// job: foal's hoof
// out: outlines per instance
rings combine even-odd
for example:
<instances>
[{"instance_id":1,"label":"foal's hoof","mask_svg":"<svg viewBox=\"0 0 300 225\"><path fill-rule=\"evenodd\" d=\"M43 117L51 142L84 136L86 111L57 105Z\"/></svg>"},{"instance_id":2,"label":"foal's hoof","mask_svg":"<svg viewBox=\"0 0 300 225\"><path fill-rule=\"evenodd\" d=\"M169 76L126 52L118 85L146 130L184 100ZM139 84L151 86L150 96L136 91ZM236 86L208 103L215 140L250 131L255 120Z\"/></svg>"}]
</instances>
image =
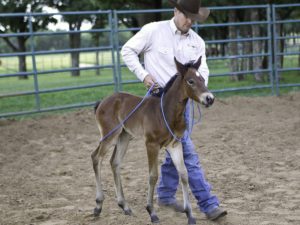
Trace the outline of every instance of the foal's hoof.
<instances>
[{"instance_id":1,"label":"foal's hoof","mask_svg":"<svg viewBox=\"0 0 300 225\"><path fill-rule=\"evenodd\" d=\"M196 219L194 217L190 217L189 219L188 217L188 225L195 225L196 223Z\"/></svg>"},{"instance_id":2,"label":"foal's hoof","mask_svg":"<svg viewBox=\"0 0 300 225\"><path fill-rule=\"evenodd\" d=\"M118 203L118 205L123 211L125 215L127 215L131 216L132 214L132 212L130 208L125 209L124 204L120 203Z\"/></svg>"},{"instance_id":3,"label":"foal's hoof","mask_svg":"<svg viewBox=\"0 0 300 225\"><path fill-rule=\"evenodd\" d=\"M151 222L154 223L159 223L159 219L157 215L152 215L151 218Z\"/></svg>"},{"instance_id":4,"label":"foal's hoof","mask_svg":"<svg viewBox=\"0 0 300 225\"><path fill-rule=\"evenodd\" d=\"M154 211L152 206L148 205L147 205L146 209L150 216L152 224L153 223L159 223L159 219L155 212Z\"/></svg>"},{"instance_id":5,"label":"foal's hoof","mask_svg":"<svg viewBox=\"0 0 300 225\"><path fill-rule=\"evenodd\" d=\"M124 214L130 216L132 215L132 211L129 207L129 209L124 210Z\"/></svg>"},{"instance_id":6,"label":"foal's hoof","mask_svg":"<svg viewBox=\"0 0 300 225\"><path fill-rule=\"evenodd\" d=\"M102 209L100 208L96 208L98 207L94 208L94 216L97 217L100 215Z\"/></svg>"}]
</instances>

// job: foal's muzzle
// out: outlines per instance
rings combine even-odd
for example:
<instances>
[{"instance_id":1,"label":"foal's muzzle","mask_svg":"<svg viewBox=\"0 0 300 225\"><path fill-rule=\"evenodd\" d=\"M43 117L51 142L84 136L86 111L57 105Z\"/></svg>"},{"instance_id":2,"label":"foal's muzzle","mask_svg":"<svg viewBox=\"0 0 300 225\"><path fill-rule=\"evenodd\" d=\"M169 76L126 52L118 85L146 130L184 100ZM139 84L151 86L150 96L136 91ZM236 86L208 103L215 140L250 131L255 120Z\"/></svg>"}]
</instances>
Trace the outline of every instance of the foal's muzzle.
<instances>
[{"instance_id":1,"label":"foal's muzzle","mask_svg":"<svg viewBox=\"0 0 300 225\"><path fill-rule=\"evenodd\" d=\"M202 94L200 99L201 103L207 107L211 106L214 102L214 95L212 93L208 92Z\"/></svg>"}]
</instances>

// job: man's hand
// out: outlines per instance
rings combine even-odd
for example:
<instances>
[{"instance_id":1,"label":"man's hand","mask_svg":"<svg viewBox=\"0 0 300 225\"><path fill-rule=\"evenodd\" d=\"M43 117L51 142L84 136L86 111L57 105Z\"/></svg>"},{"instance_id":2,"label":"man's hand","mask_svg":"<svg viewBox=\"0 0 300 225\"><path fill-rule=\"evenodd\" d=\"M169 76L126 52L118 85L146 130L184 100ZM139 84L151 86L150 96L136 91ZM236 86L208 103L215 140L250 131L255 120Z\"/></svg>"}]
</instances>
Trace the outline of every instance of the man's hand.
<instances>
[{"instance_id":1,"label":"man's hand","mask_svg":"<svg viewBox=\"0 0 300 225\"><path fill-rule=\"evenodd\" d=\"M153 89L155 89L159 88L159 86L155 79L149 74L145 77L143 82L147 89L149 89L154 83L155 85Z\"/></svg>"}]
</instances>

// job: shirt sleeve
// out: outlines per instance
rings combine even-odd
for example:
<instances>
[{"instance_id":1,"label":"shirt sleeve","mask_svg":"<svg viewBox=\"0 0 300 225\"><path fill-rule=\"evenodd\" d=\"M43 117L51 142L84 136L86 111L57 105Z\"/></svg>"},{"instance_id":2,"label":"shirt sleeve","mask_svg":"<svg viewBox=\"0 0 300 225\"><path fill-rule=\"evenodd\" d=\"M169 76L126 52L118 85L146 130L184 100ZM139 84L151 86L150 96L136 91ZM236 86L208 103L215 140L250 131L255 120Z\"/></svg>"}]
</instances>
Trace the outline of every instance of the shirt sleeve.
<instances>
[{"instance_id":1,"label":"shirt sleeve","mask_svg":"<svg viewBox=\"0 0 300 225\"><path fill-rule=\"evenodd\" d=\"M202 46L200 55L202 56L201 63L201 64L198 70L200 74L201 74L205 81L205 85L208 86L209 76L209 71L208 66L206 60L206 58L205 43L201 38L201 46Z\"/></svg>"},{"instance_id":2,"label":"shirt sleeve","mask_svg":"<svg viewBox=\"0 0 300 225\"><path fill-rule=\"evenodd\" d=\"M201 64L198 70L200 74L201 74L205 81L205 85L208 86L209 76L209 71L206 60L206 56L205 53L202 57L201 62Z\"/></svg>"},{"instance_id":3,"label":"shirt sleeve","mask_svg":"<svg viewBox=\"0 0 300 225\"><path fill-rule=\"evenodd\" d=\"M150 48L151 44L151 40L152 28L151 30L152 25L151 24L147 24L138 32L125 43L121 50L121 54L124 62L126 64L130 71L134 73L137 77L139 79L143 82L144 78L149 74L144 68L141 63L139 59L139 54L140 54L146 51Z\"/></svg>"}]
</instances>

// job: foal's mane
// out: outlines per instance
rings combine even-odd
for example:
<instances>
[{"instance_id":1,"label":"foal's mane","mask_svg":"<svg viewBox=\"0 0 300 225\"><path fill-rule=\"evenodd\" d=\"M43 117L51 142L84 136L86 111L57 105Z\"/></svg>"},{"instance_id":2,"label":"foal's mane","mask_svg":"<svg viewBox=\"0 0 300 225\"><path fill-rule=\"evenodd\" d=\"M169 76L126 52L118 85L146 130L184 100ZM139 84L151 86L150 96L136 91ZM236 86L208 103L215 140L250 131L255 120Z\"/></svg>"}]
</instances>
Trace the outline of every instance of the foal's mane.
<instances>
[{"instance_id":1,"label":"foal's mane","mask_svg":"<svg viewBox=\"0 0 300 225\"><path fill-rule=\"evenodd\" d=\"M166 93L170 88L173 84L176 79L180 74L181 73L176 73L167 83L164 88L160 88L158 93L153 93L150 95L157 97L161 97L163 93ZM194 69L194 64L192 60L191 62L187 62L189 63L184 64L184 68L185 67L187 71L189 69L187 68L193 67Z\"/></svg>"},{"instance_id":2,"label":"foal's mane","mask_svg":"<svg viewBox=\"0 0 300 225\"><path fill-rule=\"evenodd\" d=\"M170 88L176 79L179 75L178 73L174 75L167 83L164 88L160 88L159 87L158 92L152 92L151 95L155 97L161 97L163 93L166 93Z\"/></svg>"},{"instance_id":3,"label":"foal's mane","mask_svg":"<svg viewBox=\"0 0 300 225\"><path fill-rule=\"evenodd\" d=\"M170 88L173 84L176 79L179 75L178 73L174 75L168 82L163 89L163 93L166 93Z\"/></svg>"}]
</instances>

